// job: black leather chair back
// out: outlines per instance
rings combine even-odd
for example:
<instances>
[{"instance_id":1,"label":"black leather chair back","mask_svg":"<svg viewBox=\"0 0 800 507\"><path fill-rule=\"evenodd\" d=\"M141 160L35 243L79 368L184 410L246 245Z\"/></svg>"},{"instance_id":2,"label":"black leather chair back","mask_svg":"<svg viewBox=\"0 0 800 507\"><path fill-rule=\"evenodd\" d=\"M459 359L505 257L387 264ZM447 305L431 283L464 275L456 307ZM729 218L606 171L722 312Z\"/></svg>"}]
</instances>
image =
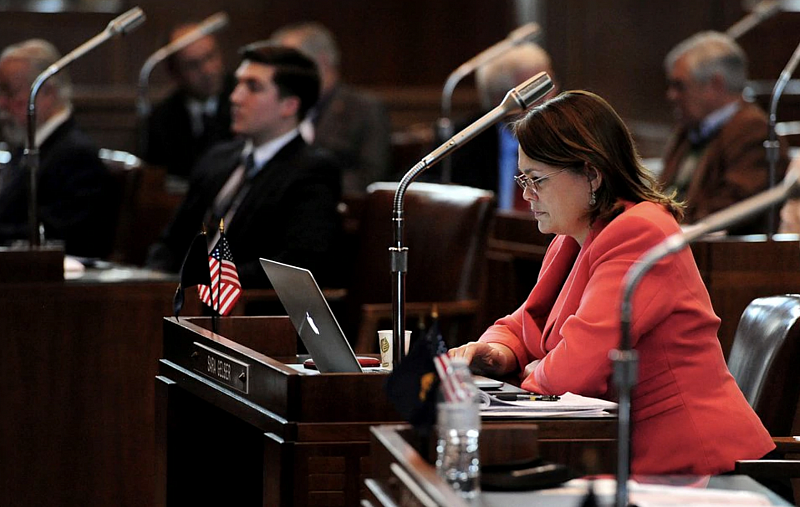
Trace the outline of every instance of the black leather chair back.
<instances>
[{"instance_id":1,"label":"black leather chair back","mask_svg":"<svg viewBox=\"0 0 800 507\"><path fill-rule=\"evenodd\" d=\"M736 331L728 361L728 367L748 401L759 416L772 436L790 435L800 395L800 295L790 294L755 299L745 309Z\"/></svg>"},{"instance_id":2,"label":"black leather chair back","mask_svg":"<svg viewBox=\"0 0 800 507\"><path fill-rule=\"evenodd\" d=\"M493 192L464 186L414 182L408 187L404 202L404 244L409 250L405 302L452 302L478 299L480 295L489 225L494 214L495 204ZM393 204L397 183L378 182L370 185L361 209L356 260L348 289L348 323L353 333L360 327L361 304L391 304L393 276L391 272L389 248L393 242Z\"/></svg>"}]
</instances>

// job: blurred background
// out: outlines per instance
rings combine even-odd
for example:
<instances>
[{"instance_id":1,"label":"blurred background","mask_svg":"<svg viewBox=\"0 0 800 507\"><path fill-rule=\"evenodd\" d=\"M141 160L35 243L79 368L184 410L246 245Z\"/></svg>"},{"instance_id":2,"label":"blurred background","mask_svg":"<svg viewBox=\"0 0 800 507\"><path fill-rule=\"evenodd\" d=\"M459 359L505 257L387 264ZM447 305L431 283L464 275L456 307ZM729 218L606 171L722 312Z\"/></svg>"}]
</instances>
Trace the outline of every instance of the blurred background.
<instances>
[{"instance_id":1,"label":"blurred background","mask_svg":"<svg viewBox=\"0 0 800 507\"><path fill-rule=\"evenodd\" d=\"M0 47L31 37L46 37L65 54L102 30L113 17L138 4L148 16L145 24L127 37L115 38L69 67L76 86L75 101L78 120L101 147L137 152L135 100L137 76L147 56L166 43L169 29L183 20L201 20L218 11L228 12L231 24L218 34L230 71L237 65L236 51L241 45L267 37L273 30L288 23L315 19L330 28L341 45L343 79L382 97L391 113L396 171L405 171L428 147L434 122L439 114L442 87L449 73L464 61L503 38L516 27L531 20L540 24L542 30L537 42L549 52L562 89L586 88L606 97L633 129L644 157L659 157L669 131L671 114L665 97L664 56L673 45L700 30L726 30L748 13L757 2L730 0L689 1L583 0L441 0L434 2L381 1L376 3L353 0L291 2L244 0L208 0L189 2L146 0L1 0ZM800 13L792 12L799 2L782 1L780 11L738 39L750 58L753 97L766 107L774 83L800 40ZM471 76L457 87L453 99L453 114L474 109L477 101ZM169 93L170 82L164 65L157 66L151 76L150 99L155 101ZM779 122L800 118L791 82L779 109Z\"/></svg>"}]
</instances>

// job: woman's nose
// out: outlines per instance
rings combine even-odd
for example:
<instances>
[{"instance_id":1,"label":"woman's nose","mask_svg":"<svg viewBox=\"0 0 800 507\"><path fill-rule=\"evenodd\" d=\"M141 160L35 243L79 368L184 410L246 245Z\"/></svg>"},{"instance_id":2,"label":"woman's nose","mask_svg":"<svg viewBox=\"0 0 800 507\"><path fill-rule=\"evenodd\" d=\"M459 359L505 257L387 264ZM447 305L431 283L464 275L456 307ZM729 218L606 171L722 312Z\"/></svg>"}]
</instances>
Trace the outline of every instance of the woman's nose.
<instances>
[{"instance_id":1,"label":"woman's nose","mask_svg":"<svg viewBox=\"0 0 800 507\"><path fill-rule=\"evenodd\" d=\"M538 199L538 195L533 189L531 185L525 187L523 191L523 199L527 201L537 201Z\"/></svg>"}]
</instances>

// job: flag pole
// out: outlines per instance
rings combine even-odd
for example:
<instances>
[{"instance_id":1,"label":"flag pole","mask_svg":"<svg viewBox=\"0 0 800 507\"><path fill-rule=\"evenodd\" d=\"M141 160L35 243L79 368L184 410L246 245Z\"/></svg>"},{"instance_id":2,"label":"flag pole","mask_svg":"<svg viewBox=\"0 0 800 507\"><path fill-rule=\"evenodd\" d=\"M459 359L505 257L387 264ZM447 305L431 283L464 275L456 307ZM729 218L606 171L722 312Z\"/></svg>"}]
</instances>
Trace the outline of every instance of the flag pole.
<instances>
[{"instance_id":1,"label":"flag pole","mask_svg":"<svg viewBox=\"0 0 800 507\"><path fill-rule=\"evenodd\" d=\"M217 319L220 315L219 311L220 301L221 282L222 264L222 258L219 259L217 274L216 297L212 297L212 306L213 310L212 319L212 324L213 332L216 333ZM224 232L224 219L221 217L219 225L220 239ZM215 247L219 245L219 239Z\"/></svg>"}]
</instances>

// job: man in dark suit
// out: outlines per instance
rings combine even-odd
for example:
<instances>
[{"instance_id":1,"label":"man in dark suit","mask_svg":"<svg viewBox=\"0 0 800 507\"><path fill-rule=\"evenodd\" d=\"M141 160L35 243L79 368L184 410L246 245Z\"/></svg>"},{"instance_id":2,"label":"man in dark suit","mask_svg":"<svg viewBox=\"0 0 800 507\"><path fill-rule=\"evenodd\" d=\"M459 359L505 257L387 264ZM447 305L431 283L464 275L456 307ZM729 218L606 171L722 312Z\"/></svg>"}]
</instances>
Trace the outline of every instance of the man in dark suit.
<instances>
[{"instance_id":1,"label":"man in dark suit","mask_svg":"<svg viewBox=\"0 0 800 507\"><path fill-rule=\"evenodd\" d=\"M667 147L660 179L667 188L676 191L679 199L686 201L685 223L691 223L766 189L769 183L768 162L763 144L768 136L768 123L766 114L756 105L743 100L742 95L747 79L747 59L744 52L735 41L725 34L710 31L697 34L677 45L664 59L668 79L667 98L674 106L677 126ZM767 232L767 213L737 227L729 232L739 234ZM776 169L776 182L781 180L788 164L786 146L782 145Z\"/></svg>"},{"instance_id":2,"label":"man in dark suit","mask_svg":"<svg viewBox=\"0 0 800 507\"><path fill-rule=\"evenodd\" d=\"M299 134L298 124L319 96L319 77L313 62L294 49L272 45L260 44L244 48L242 61L236 72L237 84L231 96L232 110L232 130L243 138L214 146L198 163L186 197L166 231L150 251L148 267L177 272L190 243L202 224L206 224L212 246L220 219L224 219L225 231L244 289L268 286L268 281L257 260L262 257L301 266L313 271L323 285L329 285L336 271L334 255L339 237L340 225L336 209L340 194L338 166L324 151L308 146Z\"/></svg>"},{"instance_id":3,"label":"man in dark suit","mask_svg":"<svg viewBox=\"0 0 800 507\"><path fill-rule=\"evenodd\" d=\"M342 165L342 188L345 195L365 194L366 186L373 182L387 180L391 174L391 129L388 113L378 98L349 86L341 81L339 68L340 54L338 46L332 33L319 23L302 23L281 28L271 36L270 41L298 49L315 61L319 69L321 80L321 98L301 125L301 133L308 142L322 147L337 155Z\"/></svg>"},{"instance_id":4,"label":"man in dark suit","mask_svg":"<svg viewBox=\"0 0 800 507\"><path fill-rule=\"evenodd\" d=\"M518 144L511 131L508 123L516 118L511 117L484 131L451 155L451 182L494 191L497 196L498 208L504 210L529 210L529 204L525 202L514 180L517 171ZM478 69L475 76L476 85L481 104L482 112L456 125L454 133L459 132L501 103L508 91L538 73L545 72L555 81L549 55L539 46L533 43L526 43L512 49ZM437 166L426 179L437 181L441 178L441 167ZM557 86L547 97L557 94Z\"/></svg>"},{"instance_id":5,"label":"man in dark suit","mask_svg":"<svg viewBox=\"0 0 800 507\"><path fill-rule=\"evenodd\" d=\"M78 128L72 116L71 87L68 75L63 71L45 82L37 94L36 107L37 119L35 140L40 156L37 175L38 220L43 227L45 238L64 241L66 254L84 257L103 257L110 253L114 214L109 189L111 182L108 171L98 156L98 149L85 133ZM53 45L43 40L33 39L7 47L0 56L0 109L6 120L5 127L13 132L9 137L11 144L24 142L27 122L27 108L31 85L38 75L61 57ZM10 163L0 168L0 242L7 243L30 237L28 207L30 189L29 174L21 159L22 145L11 148L15 154Z\"/></svg>"},{"instance_id":6,"label":"man in dark suit","mask_svg":"<svg viewBox=\"0 0 800 507\"><path fill-rule=\"evenodd\" d=\"M219 141L231 139L233 135L230 129L230 105L229 96L235 84L233 77L226 75L222 55L215 36L210 35L200 39L167 58L167 68L177 86L175 91L155 107L147 122L146 142L144 158L148 163L166 167L168 174L187 180L190 172L202 154L212 145ZM170 43L196 28L197 24L184 24L171 32Z\"/></svg>"}]
</instances>

